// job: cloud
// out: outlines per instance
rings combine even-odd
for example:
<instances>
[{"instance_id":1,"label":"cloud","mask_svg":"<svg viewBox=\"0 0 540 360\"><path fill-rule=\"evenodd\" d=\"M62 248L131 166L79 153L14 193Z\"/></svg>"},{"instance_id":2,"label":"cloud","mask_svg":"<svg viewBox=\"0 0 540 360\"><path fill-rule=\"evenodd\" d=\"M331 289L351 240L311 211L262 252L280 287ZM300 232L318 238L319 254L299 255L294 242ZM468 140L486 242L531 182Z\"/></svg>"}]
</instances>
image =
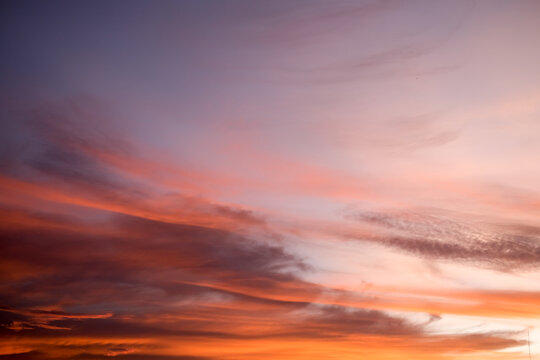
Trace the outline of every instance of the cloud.
<instances>
[{"instance_id":1,"label":"cloud","mask_svg":"<svg viewBox=\"0 0 540 360\"><path fill-rule=\"evenodd\" d=\"M16 354L0 355L0 359L5 360L101 360L99 359L108 360L148 360L152 359L161 360L213 360L216 358L198 356L166 355L131 354L123 352L118 348L112 348L107 354L81 353L73 356L65 357L50 356L45 353L37 351L33 351Z\"/></svg>"},{"instance_id":2,"label":"cloud","mask_svg":"<svg viewBox=\"0 0 540 360\"><path fill-rule=\"evenodd\" d=\"M473 223L448 216L431 215L427 212L362 212L352 215L355 219L365 224L374 225L378 231L373 236L369 235L359 238L398 249L423 258L445 260L474 264L504 271L521 270L536 268L540 265L540 240L536 228L524 225L507 226L505 230L500 227L496 228L480 222ZM517 232L510 229L514 228L522 231Z\"/></svg>"},{"instance_id":3,"label":"cloud","mask_svg":"<svg viewBox=\"0 0 540 360\"><path fill-rule=\"evenodd\" d=\"M284 11L275 11L258 22L252 31L256 40L285 53L277 61L279 70L289 78L307 81L311 84L335 85L371 78L405 76L410 77L435 75L457 70L465 63L459 59L435 63L423 60L444 46L459 30L465 22L474 5L459 5L442 12L440 8L433 8L428 4L422 4L426 7L425 14L435 25L424 29L421 22L416 21L414 15L404 12L403 4L393 1L373 1L375 2L357 3L338 2L330 4L320 3L298 6L294 4ZM365 26L370 26L371 33L365 33ZM315 48L318 56L310 56ZM395 36L388 36L389 27ZM372 43L373 38L378 38L378 43Z\"/></svg>"},{"instance_id":4,"label":"cloud","mask_svg":"<svg viewBox=\"0 0 540 360\"><path fill-rule=\"evenodd\" d=\"M7 149L15 149L0 169L0 180L6 188L54 201L74 204L154 219L229 228L252 227L264 227L265 221L260 215L249 209L226 203L215 203L199 195L193 195L192 181L187 174L193 174L191 170L180 171L164 167L158 162L152 162L144 159L129 142L113 131L108 123L112 113L103 102L93 97L82 96L69 99L62 102L44 104L15 115L8 122L11 132L18 134L1 145ZM179 187L164 187L154 175L162 171L178 180ZM195 177L199 183L205 181ZM182 182L182 176L188 177Z\"/></svg>"},{"instance_id":5,"label":"cloud","mask_svg":"<svg viewBox=\"0 0 540 360\"><path fill-rule=\"evenodd\" d=\"M536 290L540 235L535 161L538 99L495 109L489 103L505 104L508 97L523 98L534 89L538 49L530 46L538 29L532 6L499 4L465 3L381 0L297 0L268 2L233 0L226 2L108 2L9 3L1 43L7 49L0 100L0 359L50 360L89 359L160 360L264 360L399 359L432 360L526 358L525 326L537 327L540 316L540 292ZM357 211L350 222L335 211L356 201L365 209L416 209L412 210ZM75 94L87 88L100 97Z\"/></svg>"},{"instance_id":6,"label":"cloud","mask_svg":"<svg viewBox=\"0 0 540 360\"><path fill-rule=\"evenodd\" d=\"M111 313L101 314L72 314L62 311L31 309L15 309L8 307L0 306L0 312L5 313L10 316L4 315L1 325L8 329L16 331L27 330L38 328L57 330L70 330L71 328L67 327L51 325L51 323L66 320L102 319L110 318L113 315ZM4 318L11 318L11 320L7 320Z\"/></svg>"},{"instance_id":7,"label":"cloud","mask_svg":"<svg viewBox=\"0 0 540 360\"><path fill-rule=\"evenodd\" d=\"M28 358L45 357L63 359L108 356L129 359L164 356L172 345L226 342L228 351L237 345L258 347L269 341L278 341L284 344L301 341L335 341L338 349L346 338L363 339L367 348L377 347L380 337L416 343L428 340L444 351L461 346L464 352L513 346L518 343L505 337L486 335L477 346L460 338L437 337L425 331L425 322L415 323L380 310L316 303L328 289L303 281L299 275L309 268L302 261L279 246L224 230L170 223L123 215L108 217L93 231L85 230L85 221L76 217L55 216L15 210L8 218L19 220L1 226L1 256L7 265L39 269L4 281L0 287L0 296L5 305L0 312L2 327L0 338L8 342L16 336L28 347L47 354L29 353ZM212 356L202 345L184 356ZM7 215L12 210L4 208Z\"/></svg>"},{"instance_id":8,"label":"cloud","mask_svg":"<svg viewBox=\"0 0 540 360\"><path fill-rule=\"evenodd\" d=\"M67 222L60 226L54 226L26 228L24 222L17 228L15 223L1 232L3 257L13 263L28 264L39 269L43 277L34 279L32 285L18 290L24 292L25 288L34 292L43 287L63 288L62 295L67 295L71 286L76 294L80 287L119 282L126 286L125 291L130 291L129 283L135 281L149 282L145 286L156 288L173 293L185 291L191 292L208 291L205 287L192 286L207 278L229 283L239 283L245 288L264 288L269 289L297 280L291 272L307 270L307 266L299 259L278 246L247 238L227 231L188 225L166 223L122 215L117 215L104 224L102 234L92 234L78 233L85 228L78 228L76 223ZM175 277L159 279L161 275ZM26 298L31 299L30 292Z\"/></svg>"},{"instance_id":9,"label":"cloud","mask_svg":"<svg viewBox=\"0 0 540 360\"><path fill-rule=\"evenodd\" d=\"M250 209L178 192L160 192L147 171L134 171L112 159L124 158L129 146L111 144L106 131L86 132L75 116L86 103L75 105L68 102L67 107L51 107L56 116L36 114L20 132L32 139L22 152L3 167L0 182L6 195L1 207L0 243L2 270L0 322L0 344L9 357L26 350L26 358L75 359L112 357L129 359L185 357L215 358L205 343L218 344L229 351L239 345L264 349L267 342L287 344L299 352L324 338L345 352L361 356L357 349L350 349L347 340L363 343L366 349L384 348L380 339L390 339L410 353L416 351L412 345L426 341L439 347L441 353L462 347L464 353L519 345L510 335L481 334L476 346L459 337L438 337L426 331L424 323L414 323L386 312L393 308L444 313L445 308L422 303L415 308L401 302L368 301L357 294L326 287L303 280L303 274L313 269L303 259L287 250L261 214ZM480 260L491 255L471 250L471 241L490 232L475 232L455 221L443 220L433 216L391 215L384 213L358 213L356 219L391 235L369 238L395 248L395 239L410 239L402 248L429 258ZM506 230L515 237L537 236L536 228L517 225ZM448 245L413 243L411 239L426 239L433 241L466 237L469 242ZM449 306L449 313L470 313L470 309ZM173 348L193 343L195 348L186 352ZM17 348L7 346L15 339L20 339ZM241 354L232 352L232 358L242 358ZM265 353L280 356L278 350ZM505 253L504 262L513 258ZM335 179L326 175L330 184ZM300 340L304 345L293 344Z\"/></svg>"},{"instance_id":10,"label":"cloud","mask_svg":"<svg viewBox=\"0 0 540 360\"><path fill-rule=\"evenodd\" d=\"M233 320L240 314L256 322L263 310L269 316L284 316L291 311L306 306L310 302L293 300L299 293L303 299L316 297L320 289L299 279L296 273L308 269L302 261L279 246L224 230L181 224L174 224L123 215L107 216L100 224L99 230L91 230L84 219L5 208L3 212L10 221L2 225L0 231L1 260L8 274L20 268L35 269L5 279L0 287L0 298L4 304L0 311L2 328L0 334L6 341L18 333L25 339L41 339L42 345L31 345L52 354L64 351L62 346L54 345L50 349L45 346L50 336L89 339L77 349L68 350L69 354L92 349L93 338L107 337L120 342L126 337L133 339L145 339L163 336L181 339L225 339L258 337L259 333L245 333L237 322L238 330L226 330L221 316ZM111 354L110 346L99 346L98 354ZM116 357L129 355L118 353Z\"/></svg>"},{"instance_id":11,"label":"cloud","mask_svg":"<svg viewBox=\"0 0 540 360\"><path fill-rule=\"evenodd\" d=\"M359 334L375 334L387 336L401 335L412 336L422 334L422 327L419 325L412 324L404 319L388 315L382 311L366 309L361 309L349 308L344 306L328 305L312 305L306 309L307 315L305 321L299 325L298 334L309 334L314 337L321 337L325 338L335 336L345 336Z\"/></svg>"}]
</instances>

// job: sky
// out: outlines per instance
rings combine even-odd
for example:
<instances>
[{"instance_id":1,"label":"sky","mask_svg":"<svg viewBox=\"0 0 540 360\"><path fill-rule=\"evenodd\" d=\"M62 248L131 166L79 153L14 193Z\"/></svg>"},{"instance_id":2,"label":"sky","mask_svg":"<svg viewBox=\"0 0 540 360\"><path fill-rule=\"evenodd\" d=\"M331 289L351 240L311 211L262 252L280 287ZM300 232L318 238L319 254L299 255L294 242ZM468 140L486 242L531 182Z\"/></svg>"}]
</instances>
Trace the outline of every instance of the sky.
<instances>
[{"instance_id":1,"label":"sky","mask_svg":"<svg viewBox=\"0 0 540 360\"><path fill-rule=\"evenodd\" d=\"M0 359L59 360L304 360L395 360L540 360L540 22L539 1L187 0L6 1L1 3L0 22Z\"/></svg>"}]
</instances>

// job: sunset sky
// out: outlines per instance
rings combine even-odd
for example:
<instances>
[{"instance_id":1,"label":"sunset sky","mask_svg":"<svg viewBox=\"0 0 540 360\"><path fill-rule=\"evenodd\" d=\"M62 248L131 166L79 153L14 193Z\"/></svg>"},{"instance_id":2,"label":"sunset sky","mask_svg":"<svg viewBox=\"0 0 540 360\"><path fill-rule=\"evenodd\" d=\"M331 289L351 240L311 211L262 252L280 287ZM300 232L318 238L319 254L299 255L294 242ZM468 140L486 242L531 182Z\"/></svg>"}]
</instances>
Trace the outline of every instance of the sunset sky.
<instances>
[{"instance_id":1,"label":"sunset sky","mask_svg":"<svg viewBox=\"0 0 540 360\"><path fill-rule=\"evenodd\" d=\"M400 360L525 360L531 358L540 360L540 1L186 0L3 1L0 7L0 360Z\"/></svg>"}]
</instances>

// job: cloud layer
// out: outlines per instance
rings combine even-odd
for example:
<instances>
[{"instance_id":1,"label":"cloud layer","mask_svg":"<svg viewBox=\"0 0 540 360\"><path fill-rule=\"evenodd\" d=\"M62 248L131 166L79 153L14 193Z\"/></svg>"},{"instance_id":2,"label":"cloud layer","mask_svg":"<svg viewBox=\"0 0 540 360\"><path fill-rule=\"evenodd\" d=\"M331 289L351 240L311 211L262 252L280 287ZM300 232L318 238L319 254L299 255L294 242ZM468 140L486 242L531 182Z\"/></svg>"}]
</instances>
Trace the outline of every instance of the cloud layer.
<instances>
[{"instance_id":1,"label":"cloud layer","mask_svg":"<svg viewBox=\"0 0 540 360\"><path fill-rule=\"evenodd\" d=\"M466 359L499 360L528 359L528 334L533 355L540 353L540 241L539 92L538 4L530 1L464 3L372 1L216 1L48 2L8 2L2 6L0 110L0 359L61 360L65 359L198 360L288 359L447 360Z\"/></svg>"}]
</instances>

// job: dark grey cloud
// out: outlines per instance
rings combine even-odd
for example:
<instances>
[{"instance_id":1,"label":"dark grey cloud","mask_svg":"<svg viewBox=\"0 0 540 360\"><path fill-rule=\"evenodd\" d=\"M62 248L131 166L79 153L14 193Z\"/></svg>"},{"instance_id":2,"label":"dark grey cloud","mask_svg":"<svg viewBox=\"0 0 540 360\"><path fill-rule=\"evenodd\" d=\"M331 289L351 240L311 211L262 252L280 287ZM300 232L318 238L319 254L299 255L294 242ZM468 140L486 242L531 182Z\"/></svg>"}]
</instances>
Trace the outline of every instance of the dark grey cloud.
<instances>
[{"instance_id":1,"label":"dark grey cloud","mask_svg":"<svg viewBox=\"0 0 540 360\"><path fill-rule=\"evenodd\" d=\"M40 300L49 303L62 296L82 294L88 299L93 299L93 293L101 287L109 289L102 295L113 301L118 296L141 293L137 298L152 297L152 292L144 295L145 289L164 292L170 296L191 295L207 292L220 292L220 290L196 285L201 280L207 278L227 283L239 283L248 288L273 290L283 283L299 281L294 272L308 270L307 266L302 261L279 246L247 238L227 231L187 225L172 224L120 215L114 218L111 226L119 235L93 235L67 229L29 228L1 229L2 258L45 270L42 275L22 282L16 281L12 284L11 295L29 305L33 298L40 306ZM78 221L70 222L58 217L53 224L66 227L79 225ZM35 216L31 214L27 217L31 220Z\"/></svg>"},{"instance_id":2,"label":"dark grey cloud","mask_svg":"<svg viewBox=\"0 0 540 360\"><path fill-rule=\"evenodd\" d=\"M413 336L423 334L422 326L413 324L406 320L401 318L389 315L382 311L366 309L349 308L342 306L314 305L308 308L311 314L307 318L307 320L299 325L298 333L309 334L314 337L319 337L344 336L356 334L376 334L388 336L399 335Z\"/></svg>"}]
</instances>

